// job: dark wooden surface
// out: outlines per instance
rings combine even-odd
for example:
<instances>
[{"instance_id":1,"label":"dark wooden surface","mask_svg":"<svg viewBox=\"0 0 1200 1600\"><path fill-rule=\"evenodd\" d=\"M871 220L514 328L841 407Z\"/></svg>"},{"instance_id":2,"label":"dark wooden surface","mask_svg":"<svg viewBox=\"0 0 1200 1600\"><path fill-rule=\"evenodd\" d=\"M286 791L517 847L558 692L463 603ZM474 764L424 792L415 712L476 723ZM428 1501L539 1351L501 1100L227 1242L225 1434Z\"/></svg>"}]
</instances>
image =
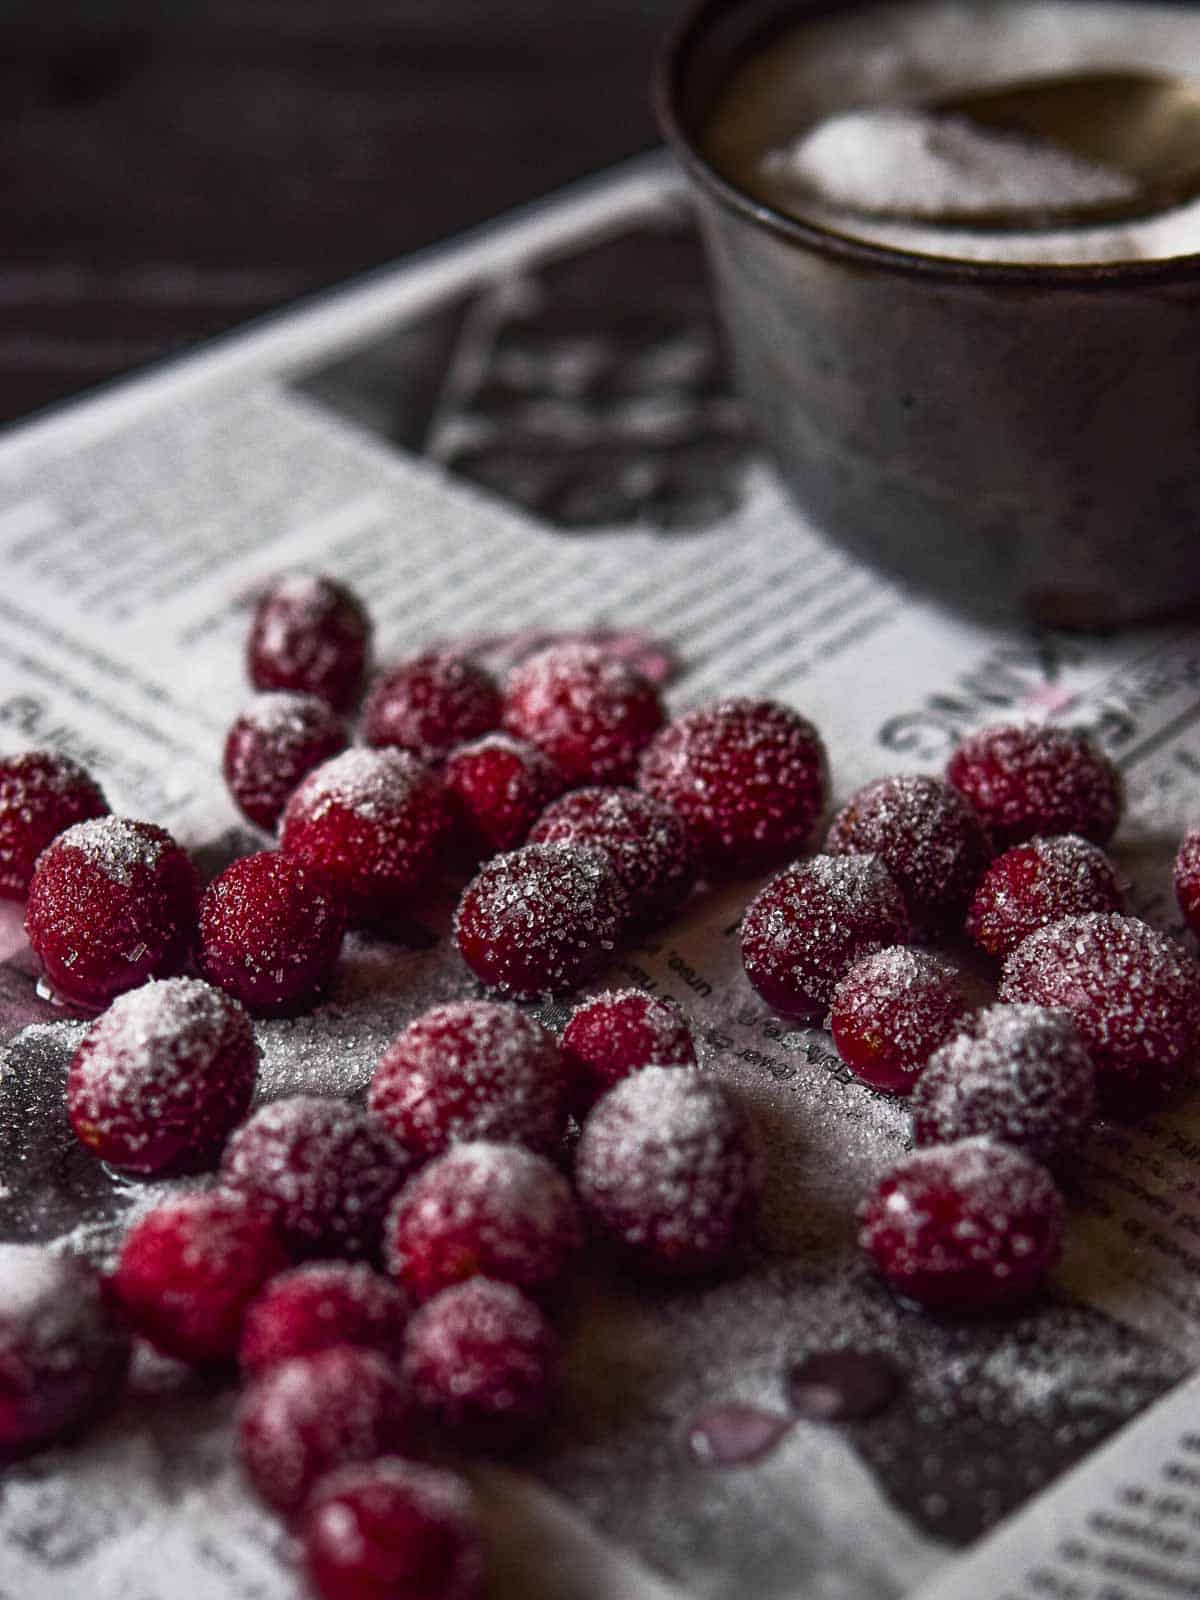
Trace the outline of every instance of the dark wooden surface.
<instances>
[{"instance_id":1,"label":"dark wooden surface","mask_svg":"<svg viewBox=\"0 0 1200 1600\"><path fill-rule=\"evenodd\" d=\"M272 0L6 0L0 11L0 85L6 123L0 148L0 419L10 420L330 283L418 248L656 143L647 90L655 49L683 0Z\"/></svg>"}]
</instances>

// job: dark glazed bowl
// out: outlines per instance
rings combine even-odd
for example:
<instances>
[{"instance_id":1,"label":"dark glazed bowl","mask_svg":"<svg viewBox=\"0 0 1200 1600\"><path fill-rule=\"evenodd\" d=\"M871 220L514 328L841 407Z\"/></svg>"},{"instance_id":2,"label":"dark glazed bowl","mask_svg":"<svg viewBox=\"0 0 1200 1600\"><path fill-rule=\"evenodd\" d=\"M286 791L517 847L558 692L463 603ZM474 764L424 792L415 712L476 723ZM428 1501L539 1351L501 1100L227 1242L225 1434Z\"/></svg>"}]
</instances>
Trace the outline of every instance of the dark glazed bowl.
<instances>
[{"instance_id":1,"label":"dark glazed bowl","mask_svg":"<svg viewBox=\"0 0 1200 1600\"><path fill-rule=\"evenodd\" d=\"M935 258L864 243L783 215L729 184L702 155L700 131L732 67L785 22L840 9L801 0L701 0L667 44L654 85L660 122L694 191L740 388L761 436L797 503L828 535L856 555L925 593L977 614L1023 616L1058 625L1104 627L1181 613L1200 605L1200 256L1091 266L1004 265Z\"/></svg>"}]
</instances>

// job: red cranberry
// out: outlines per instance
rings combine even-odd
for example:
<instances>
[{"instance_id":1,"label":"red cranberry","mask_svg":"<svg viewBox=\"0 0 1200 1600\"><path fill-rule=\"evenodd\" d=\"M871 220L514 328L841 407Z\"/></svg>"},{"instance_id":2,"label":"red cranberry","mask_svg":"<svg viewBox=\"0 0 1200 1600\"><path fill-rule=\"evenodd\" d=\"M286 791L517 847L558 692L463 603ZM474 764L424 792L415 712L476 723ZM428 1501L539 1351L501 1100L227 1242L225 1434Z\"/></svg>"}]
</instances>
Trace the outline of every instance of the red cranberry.
<instances>
[{"instance_id":1,"label":"red cranberry","mask_svg":"<svg viewBox=\"0 0 1200 1600\"><path fill-rule=\"evenodd\" d=\"M551 645L524 660L510 675L504 699L503 724L508 732L536 746L551 760L567 785L627 783L633 780L639 754L663 723L663 709L655 686L633 666L599 647L569 643Z\"/></svg>"},{"instance_id":2,"label":"red cranberry","mask_svg":"<svg viewBox=\"0 0 1200 1600\"><path fill-rule=\"evenodd\" d=\"M545 1421L553 1398L558 1369L558 1342L542 1311L513 1285L479 1276L440 1292L415 1313L408 1330L404 1369L418 1403L440 1426L469 1443L490 1447L508 1447L521 1441Z\"/></svg>"},{"instance_id":3,"label":"red cranberry","mask_svg":"<svg viewBox=\"0 0 1200 1600\"><path fill-rule=\"evenodd\" d=\"M531 1293L543 1292L558 1281L581 1244L580 1219L567 1181L548 1160L516 1145L476 1141L459 1144L430 1163L405 1186L388 1217L386 1247L390 1271L421 1301L456 1283L480 1275L511 1283Z\"/></svg>"},{"instance_id":4,"label":"red cranberry","mask_svg":"<svg viewBox=\"0 0 1200 1600\"><path fill-rule=\"evenodd\" d=\"M875 856L855 855L843 859L820 855L786 869L769 882L750 903L742 921L741 944L744 967L750 983L774 1010L788 1016L811 1017L824 1013L842 976L862 957L909 938L908 919L902 894L882 861Z\"/></svg>"},{"instance_id":5,"label":"red cranberry","mask_svg":"<svg viewBox=\"0 0 1200 1600\"><path fill-rule=\"evenodd\" d=\"M289 1360L268 1369L247 1386L238 1410L237 1452L250 1483L268 1506L288 1517L300 1512L319 1478L339 1467L372 1460L408 1445L414 1434L414 1408L407 1386L394 1368L376 1351L341 1345Z\"/></svg>"},{"instance_id":6,"label":"red cranberry","mask_svg":"<svg viewBox=\"0 0 1200 1600\"><path fill-rule=\"evenodd\" d=\"M353 921L383 920L424 886L435 872L453 820L441 780L412 754L403 751L352 749L315 769L294 793L284 812L280 848L322 876L342 898Z\"/></svg>"},{"instance_id":7,"label":"red cranberry","mask_svg":"<svg viewBox=\"0 0 1200 1600\"><path fill-rule=\"evenodd\" d=\"M561 790L561 780L552 764L535 747L503 733L493 733L453 751L446 760L442 777L467 845L476 858L513 849L523 843L543 809Z\"/></svg>"},{"instance_id":8,"label":"red cranberry","mask_svg":"<svg viewBox=\"0 0 1200 1600\"><path fill-rule=\"evenodd\" d=\"M901 1295L930 1309L959 1313L986 1312L1023 1303L1033 1295L1058 1255L1062 1226L1062 1203L1051 1176L1026 1154L988 1139L975 1138L919 1151L905 1158L886 1176L861 1211L860 1242L891 1287Z\"/></svg>"},{"instance_id":9,"label":"red cranberry","mask_svg":"<svg viewBox=\"0 0 1200 1600\"><path fill-rule=\"evenodd\" d=\"M502 696L492 675L469 659L444 651L434 651L394 666L381 676L369 695L363 714L363 731L367 744L378 747L395 747L408 750L430 764L438 762L459 745L482 736L499 726Z\"/></svg>"},{"instance_id":10,"label":"red cranberry","mask_svg":"<svg viewBox=\"0 0 1200 1600\"><path fill-rule=\"evenodd\" d=\"M24 899L39 855L56 836L75 824L107 814L109 808L100 788L78 762L53 750L36 750L0 759L0 898Z\"/></svg>"},{"instance_id":11,"label":"red cranberry","mask_svg":"<svg viewBox=\"0 0 1200 1600\"><path fill-rule=\"evenodd\" d=\"M221 1171L223 1183L249 1197L276 1222L293 1254L302 1257L322 1256L371 1257L378 1253L386 1209L412 1169L412 1156L365 1112L343 1101L297 1095L260 1108L234 1134L225 1149Z\"/></svg>"},{"instance_id":12,"label":"red cranberry","mask_svg":"<svg viewBox=\"0 0 1200 1600\"><path fill-rule=\"evenodd\" d=\"M108 816L77 824L56 838L39 858L30 884L25 930L52 986L63 999L97 1010L117 996L152 977L176 974L187 960L195 934L198 881L190 859L165 830L149 823Z\"/></svg>"},{"instance_id":13,"label":"red cranberry","mask_svg":"<svg viewBox=\"0 0 1200 1600\"><path fill-rule=\"evenodd\" d=\"M301 1532L307 1573L320 1600L485 1600L484 1561L474 1498L466 1481L453 1474L395 1457L386 1457L331 1473L317 1484L306 1506Z\"/></svg>"},{"instance_id":14,"label":"red cranberry","mask_svg":"<svg viewBox=\"0 0 1200 1600\"><path fill-rule=\"evenodd\" d=\"M1189 833L1182 842L1175 861L1174 878L1177 901L1181 912L1193 933L1200 934L1200 828Z\"/></svg>"},{"instance_id":15,"label":"red cranberry","mask_svg":"<svg viewBox=\"0 0 1200 1600\"><path fill-rule=\"evenodd\" d=\"M340 718L325 701L315 695L279 692L259 695L233 722L224 746L223 768L226 785L242 813L254 824L268 831L273 831L289 797L310 771L343 751L348 745L347 731Z\"/></svg>"},{"instance_id":16,"label":"red cranberry","mask_svg":"<svg viewBox=\"0 0 1200 1600\"><path fill-rule=\"evenodd\" d=\"M628 907L607 856L595 849L569 845L531 844L487 861L464 891L455 916L455 941L463 960L482 983L518 1001L571 991L613 952L628 916Z\"/></svg>"},{"instance_id":17,"label":"red cranberry","mask_svg":"<svg viewBox=\"0 0 1200 1600\"><path fill-rule=\"evenodd\" d=\"M563 796L547 808L530 832L531 843L564 843L601 848L608 856L639 924L658 924L673 915L692 889L696 870L683 824L668 804L633 788L584 788Z\"/></svg>"},{"instance_id":18,"label":"red cranberry","mask_svg":"<svg viewBox=\"0 0 1200 1600\"><path fill-rule=\"evenodd\" d=\"M1094 1061L1100 1098L1117 1114L1135 1115L1154 1107L1193 1073L1200 1043L1200 968L1181 945L1133 917L1091 912L1052 923L1024 940L1008 958L1001 972L1000 999L1068 1010Z\"/></svg>"},{"instance_id":19,"label":"red cranberry","mask_svg":"<svg viewBox=\"0 0 1200 1600\"><path fill-rule=\"evenodd\" d=\"M275 578L258 599L247 648L247 671L256 689L297 691L317 695L338 711L352 708L361 691L370 643L371 625L363 606L349 588L325 576L298 571Z\"/></svg>"},{"instance_id":20,"label":"red cranberry","mask_svg":"<svg viewBox=\"0 0 1200 1600\"><path fill-rule=\"evenodd\" d=\"M399 1287L364 1264L332 1261L304 1265L274 1276L245 1312L238 1355L243 1372L253 1376L294 1357L311 1355L338 1344L374 1349L387 1356L399 1356L410 1309L410 1299Z\"/></svg>"},{"instance_id":21,"label":"red cranberry","mask_svg":"<svg viewBox=\"0 0 1200 1600\"><path fill-rule=\"evenodd\" d=\"M214 1161L227 1137L248 1109L255 1086L259 1054L249 1017L237 1001L198 979L178 978L152 982L117 999L84 1036L69 1070L66 1093L69 1116L78 1139L95 1155L123 1170L145 1176L197 1171Z\"/></svg>"},{"instance_id":22,"label":"red cranberry","mask_svg":"<svg viewBox=\"0 0 1200 1600\"><path fill-rule=\"evenodd\" d=\"M695 1042L686 1018L674 1002L634 989L604 992L580 1004L567 1023L561 1041L564 1058L574 1081L576 1103L586 1110L596 1098L631 1073L651 1065L693 1067L697 1064Z\"/></svg>"},{"instance_id":23,"label":"red cranberry","mask_svg":"<svg viewBox=\"0 0 1200 1600\"><path fill-rule=\"evenodd\" d=\"M1054 1166L1081 1146L1094 1113L1096 1075L1093 1063L1068 1013L1033 1005L997 1005L973 1017L967 1030L941 1047L930 1060L915 1089L912 1103L914 1135L917 1145L945 1144L980 1134L1019 1149L1046 1166Z\"/></svg>"},{"instance_id":24,"label":"red cranberry","mask_svg":"<svg viewBox=\"0 0 1200 1600\"><path fill-rule=\"evenodd\" d=\"M437 1154L456 1141L482 1139L519 1143L548 1154L557 1150L565 1133L567 1076L556 1038L531 1017L512 1005L470 999L437 1006L415 1019L391 1043L375 1072L368 1097L371 1111L405 1147L424 1156Z\"/></svg>"},{"instance_id":25,"label":"red cranberry","mask_svg":"<svg viewBox=\"0 0 1200 1600\"><path fill-rule=\"evenodd\" d=\"M201 901L199 965L207 977L258 1014L282 1014L305 1008L317 999L332 975L342 946L346 919L341 901L297 859L275 852L260 852L235 861L210 884Z\"/></svg>"},{"instance_id":26,"label":"red cranberry","mask_svg":"<svg viewBox=\"0 0 1200 1600\"><path fill-rule=\"evenodd\" d=\"M1051 726L1002 726L985 729L964 742L949 761L946 774L950 783L965 797L988 828L1001 850L1037 835L1076 833L1102 846L1112 836L1122 811L1123 797L1120 777L1112 763L1082 734Z\"/></svg>"},{"instance_id":27,"label":"red cranberry","mask_svg":"<svg viewBox=\"0 0 1200 1600\"><path fill-rule=\"evenodd\" d=\"M113 1281L115 1292L133 1326L163 1353L196 1364L231 1360L237 1353L245 1311L268 1279L288 1265L284 1243L267 1216L240 1196L219 1189L165 1201L137 1223L126 1237Z\"/></svg>"},{"instance_id":28,"label":"red cranberry","mask_svg":"<svg viewBox=\"0 0 1200 1600\"><path fill-rule=\"evenodd\" d=\"M875 854L882 859L903 892L911 916L919 928L943 929L958 924L979 878L989 861L991 850L981 823L957 792L941 780L924 775L896 775L875 780L859 790L833 819L824 848L833 855Z\"/></svg>"},{"instance_id":29,"label":"red cranberry","mask_svg":"<svg viewBox=\"0 0 1200 1600\"><path fill-rule=\"evenodd\" d=\"M663 729L645 751L640 764L639 787L671 807L682 819L701 871L710 878L759 872L801 852L829 798L825 748L813 724L790 708L772 701L733 697L689 712Z\"/></svg>"},{"instance_id":30,"label":"red cranberry","mask_svg":"<svg viewBox=\"0 0 1200 1600\"><path fill-rule=\"evenodd\" d=\"M0 1459L10 1458L49 1443L90 1419L119 1393L129 1358L129 1338L94 1270L79 1258L52 1256L42 1248L24 1244L0 1243L0 1282L4 1283L0 1312Z\"/></svg>"},{"instance_id":31,"label":"red cranberry","mask_svg":"<svg viewBox=\"0 0 1200 1600\"><path fill-rule=\"evenodd\" d=\"M1123 893L1114 867L1099 847L1076 835L1059 835L1036 839L1011 848L993 861L978 884L967 916L966 931L975 944L989 955L999 958L1009 954L1027 935L1063 917L1091 912L1120 912L1123 907Z\"/></svg>"},{"instance_id":32,"label":"red cranberry","mask_svg":"<svg viewBox=\"0 0 1200 1600\"><path fill-rule=\"evenodd\" d=\"M652 1065L621 1081L601 1099L587 1116L577 1151L576 1185L586 1216L600 1234L640 1268L659 1275L688 1275L706 1272L727 1263L739 1247L751 1216L759 1168L748 1123L739 1105L718 1082L699 1073Z\"/></svg>"},{"instance_id":33,"label":"red cranberry","mask_svg":"<svg viewBox=\"0 0 1200 1600\"><path fill-rule=\"evenodd\" d=\"M861 958L845 973L834 992L831 1010L831 1035L844 1062L866 1083L885 1092L908 1095L933 1052L956 1032L971 1008L958 971L951 963L929 953L895 945Z\"/></svg>"}]
</instances>

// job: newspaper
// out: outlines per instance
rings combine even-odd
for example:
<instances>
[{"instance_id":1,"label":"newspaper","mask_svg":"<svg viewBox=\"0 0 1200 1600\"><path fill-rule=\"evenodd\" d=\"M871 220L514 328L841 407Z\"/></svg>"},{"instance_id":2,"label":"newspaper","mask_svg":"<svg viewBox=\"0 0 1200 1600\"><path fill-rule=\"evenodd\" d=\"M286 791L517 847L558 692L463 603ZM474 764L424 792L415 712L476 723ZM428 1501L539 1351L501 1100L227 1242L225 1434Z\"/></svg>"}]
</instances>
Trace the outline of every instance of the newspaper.
<instances>
[{"instance_id":1,"label":"newspaper","mask_svg":"<svg viewBox=\"0 0 1200 1600\"><path fill-rule=\"evenodd\" d=\"M827 738L837 800L882 771L938 769L963 735L993 721L1043 714L1092 731L1122 768L1130 800L1115 851L1138 913L1177 931L1170 867L1200 769L1200 633L1178 626L1105 638L983 629L928 608L847 559L803 523L752 446L723 364L693 223L667 167L656 157L16 430L0 448L0 751L53 744L86 760L118 810L167 825L209 871L261 841L237 816L218 776L222 737L246 695L242 649L255 586L281 568L312 566L347 579L370 604L383 657L443 639L474 639L499 662L538 635L604 630L674 668L666 696L674 709L729 691L774 695L802 708ZM781 1023L741 976L735 925L755 881L708 894L661 935L623 951L595 986L635 983L680 1001L695 1021L706 1068L731 1083L752 1112L768 1161L759 1243L745 1273L695 1288L650 1291L585 1274L563 1314L568 1367L561 1415L535 1450L476 1472L492 1550L494 1600L892 1600L1134 1600L1200 1594L1200 1388L1188 1377L1200 1352L1200 1100L1132 1129L1100 1129L1071 1181L1067 1251L1049 1297L1023 1315L974 1323L939 1320L896 1305L857 1258L853 1207L908 1139L904 1107L850 1079L824 1031ZM5 1600L274 1600L297 1591L288 1537L249 1497L230 1461L230 1388L143 1355L119 1410L79 1444L22 1462L0 1484L0 1597ZM17 908L0 922L0 1234L105 1253L163 1187L122 1181L75 1147L62 1121L62 1075L82 1028L39 996ZM430 937L407 949L355 935L329 1000L307 1018L262 1024L262 1094L360 1094L387 1039L431 1001L475 991L446 939L454 885L420 909ZM898 1401L869 1421L785 1426L787 1366L807 1352L844 1344L887 1350L905 1377ZM731 1402L781 1422L776 1447L736 1470L703 1463L687 1446L696 1417Z\"/></svg>"}]
</instances>

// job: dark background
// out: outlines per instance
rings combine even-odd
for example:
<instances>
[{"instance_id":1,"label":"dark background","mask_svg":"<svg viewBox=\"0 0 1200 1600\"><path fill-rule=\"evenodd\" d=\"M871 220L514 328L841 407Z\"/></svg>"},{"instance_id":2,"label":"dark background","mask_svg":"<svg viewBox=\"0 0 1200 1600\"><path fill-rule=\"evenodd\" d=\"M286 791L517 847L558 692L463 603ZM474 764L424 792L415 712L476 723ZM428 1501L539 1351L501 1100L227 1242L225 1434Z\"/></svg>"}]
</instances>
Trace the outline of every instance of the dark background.
<instances>
[{"instance_id":1,"label":"dark background","mask_svg":"<svg viewBox=\"0 0 1200 1600\"><path fill-rule=\"evenodd\" d=\"M453 233L653 145L657 140L647 89L657 46L685 0L272 0L5 0L0 10L0 84L4 109L0 268L0 420L12 419L310 292Z\"/></svg>"}]
</instances>

